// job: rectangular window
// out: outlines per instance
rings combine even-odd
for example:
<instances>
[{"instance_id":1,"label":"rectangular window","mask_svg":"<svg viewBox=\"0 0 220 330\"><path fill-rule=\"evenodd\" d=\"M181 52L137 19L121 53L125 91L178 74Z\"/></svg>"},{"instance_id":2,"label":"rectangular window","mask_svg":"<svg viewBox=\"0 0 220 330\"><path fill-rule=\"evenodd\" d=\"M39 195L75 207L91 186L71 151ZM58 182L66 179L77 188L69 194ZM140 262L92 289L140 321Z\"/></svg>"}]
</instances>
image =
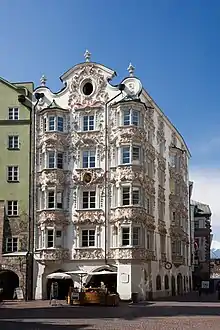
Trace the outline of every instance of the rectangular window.
<instances>
[{"instance_id":1,"label":"rectangular window","mask_svg":"<svg viewBox=\"0 0 220 330\"><path fill-rule=\"evenodd\" d=\"M55 192L53 191L49 191L48 194L48 208L55 208Z\"/></svg>"},{"instance_id":2,"label":"rectangular window","mask_svg":"<svg viewBox=\"0 0 220 330\"><path fill-rule=\"evenodd\" d=\"M89 230L82 230L82 247L94 247L95 245L95 230L91 229Z\"/></svg>"},{"instance_id":3,"label":"rectangular window","mask_svg":"<svg viewBox=\"0 0 220 330\"><path fill-rule=\"evenodd\" d=\"M63 153L57 153L57 168L62 169L63 169Z\"/></svg>"},{"instance_id":4,"label":"rectangular window","mask_svg":"<svg viewBox=\"0 0 220 330\"><path fill-rule=\"evenodd\" d=\"M6 252L17 252L18 250L18 239L17 237L13 237L11 238L6 238Z\"/></svg>"},{"instance_id":5,"label":"rectangular window","mask_svg":"<svg viewBox=\"0 0 220 330\"><path fill-rule=\"evenodd\" d=\"M49 248L54 247L54 231L52 228L51 230L47 230L47 247Z\"/></svg>"},{"instance_id":6,"label":"rectangular window","mask_svg":"<svg viewBox=\"0 0 220 330\"><path fill-rule=\"evenodd\" d=\"M52 152L48 152L48 167L51 168L55 168L55 152L51 151Z\"/></svg>"},{"instance_id":7,"label":"rectangular window","mask_svg":"<svg viewBox=\"0 0 220 330\"><path fill-rule=\"evenodd\" d=\"M10 182L18 182L19 180L19 170L18 166L8 166L7 171L7 180Z\"/></svg>"},{"instance_id":8,"label":"rectangular window","mask_svg":"<svg viewBox=\"0 0 220 330\"><path fill-rule=\"evenodd\" d=\"M133 145L132 152L132 160L135 161L140 161L140 148L138 147L134 147Z\"/></svg>"},{"instance_id":9,"label":"rectangular window","mask_svg":"<svg viewBox=\"0 0 220 330\"><path fill-rule=\"evenodd\" d=\"M58 131L63 132L64 128L64 122L63 117L58 116L57 119L57 129Z\"/></svg>"},{"instance_id":10,"label":"rectangular window","mask_svg":"<svg viewBox=\"0 0 220 330\"><path fill-rule=\"evenodd\" d=\"M83 194L83 209L88 209L97 207L96 206L96 192L94 191L84 191Z\"/></svg>"},{"instance_id":11,"label":"rectangular window","mask_svg":"<svg viewBox=\"0 0 220 330\"><path fill-rule=\"evenodd\" d=\"M18 201L7 201L7 215L10 216L18 216Z\"/></svg>"},{"instance_id":12,"label":"rectangular window","mask_svg":"<svg viewBox=\"0 0 220 330\"><path fill-rule=\"evenodd\" d=\"M55 131L55 116L50 116L49 119L49 131Z\"/></svg>"},{"instance_id":13,"label":"rectangular window","mask_svg":"<svg viewBox=\"0 0 220 330\"><path fill-rule=\"evenodd\" d=\"M45 116L43 119L43 130L46 131L47 131L47 119Z\"/></svg>"},{"instance_id":14,"label":"rectangular window","mask_svg":"<svg viewBox=\"0 0 220 330\"><path fill-rule=\"evenodd\" d=\"M122 164L130 164L134 162L135 163L140 162L140 147L132 146L133 147L127 146L123 147L122 148Z\"/></svg>"},{"instance_id":15,"label":"rectangular window","mask_svg":"<svg viewBox=\"0 0 220 330\"><path fill-rule=\"evenodd\" d=\"M19 149L19 136L8 136L8 149Z\"/></svg>"},{"instance_id":16,"label":"rectangular window","mask_svg":"<svg viewBox=\"0 0 220 330\"><path fill-rule=\"evenodd\" d=\"M18 120L19 118L19 110L16 106L15 108L9 108L8 115L8 119L11 120Z\"/></svg>"},{"instance_id":17,"label":"rectangular window","mask_svg":"<svg viewBox=\"0 0 220 330\"><path fill-rule=\"evenodd\" d=\"M153 250L153 233L149 232L147 232L147 250Z\"/></svg>"},{"instance_id":18,"label":"rectangular window","mask_svg":"<svg viewBox=\"0 0 220 330\"><path fill-rule=\"evenodd\" d=\"M164 235L160 235L160 245L161 253L166 253L166 236Z\"/></svg>"},{"instance_id":19,"label":"rectangular window","mask_svg":"<svg viewBox=\"0 0 220 330\"><path fill-rule=\"evenodd\" d=\"M132 125L139 126L140 119L140 115L139 111L138 111L131 109L129 110L125 110L123 116L123 125L126 126Z\"/></svg>"},{"instance_id":20,"label":"rectangular window","mask_svg":"<svg viewBox=\"0 0 220 330\"><path fill-rule=\"evenodd\" d=\"M56 247L62 247L62 231L60 230L56 230Z\"/></svg>"},{"instance_id":21,"label":"rectangular window","mask_svg":"<svg viewBox=\"0 0 220 330\"><path fill-rule=\"evenodd\" d=\"M89 115L91 116L84 116L83 119L83 131L90 131L94 130L94 115Z\"/></svg>"},{"instance_id":22,"label":"rectangular window","mask_svg":"<svg viewBox=\"0 0 220 330\"><path fill-rule=\"evenodd\" d=\"M63 193L62 192L58 192L57 195L57 208L62 209L63 207Z\"/></svg>"},{"instance_id":23,"label":"rectangular window","mask_svg":"<svg viewBox=\"0 0 220 330\"><path fill-rule=\"evenodd\" d=\"M140 244L140 227L133 227L133 246L139 246Z\"/></svg>"},{"instance_id":24,"label":"rectangular window","mask_svg":"<svg viewBox=\"0 0 220 330\"><path fill-rule=\"evenodd\" d=\"M87 151L83 151L83 168L94 168L95 166L95 150L91 150Z\"/></svg>"},{"instance_id":25,"label":"rectangular window","mask_svg":"<svg viewBox=\"0 0 220 330\"><path fill-rule=\"evenodd\" d=\"M123 187L122 190L122 204L123 206L128 205L139 205L140 203L140 191L139 187Z\"/></svg>"},{"instance_id":26,"label":"rectangular window","mask_svg":"<svg viewBox=\"0 0 220 330\"><path fill-rule=\"evenodd\" d=\"M122 246L129 246L130 244L130 227L122 227Z\"/></svg>"},{"instance_id":27,"label":"rectangular window","mask_svg":"<svg viewBox=\"0 0 220 330\"><path fill-rule=\"evenodd\" d=\"M132 187L132 204L135 205L139 205L140 203L140 189L137 187Z\"/></svg>"},{"instance_id":28,"label":"rectangular window","mask_svg":"<svg viewBox=\"0 0 220 330\"><path fill-rule=\"evenodd\" d=\"M122 150L122 164L129 164L130 162L130 147L123 147Z\"/></svg>"},{"instance_id":29,"label":"rectangular window","mask_svg":"<svg viewBox=\"0 0 220 330\"><path fill-rule=\"evenodd\" d=\"M123 187L122 194L122 205L130 205L130 187Z\"/></svg>"}]
</instances>

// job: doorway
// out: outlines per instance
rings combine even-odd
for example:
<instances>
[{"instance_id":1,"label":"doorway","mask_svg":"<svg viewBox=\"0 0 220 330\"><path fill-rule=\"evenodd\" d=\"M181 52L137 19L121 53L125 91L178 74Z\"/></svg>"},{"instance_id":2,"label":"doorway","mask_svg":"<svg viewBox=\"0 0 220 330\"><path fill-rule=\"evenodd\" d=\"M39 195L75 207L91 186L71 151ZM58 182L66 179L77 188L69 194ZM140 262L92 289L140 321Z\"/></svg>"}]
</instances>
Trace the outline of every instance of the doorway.
<instances>
[{"instance_id":1,"label":"doorway","mask_svg":"<svg viewBox=\"0 0 220 330\"><path fill-rule=\"evenodd\" d=\"M171 287L172 291L171 289L172 292L172 296L175 296L176 294L176 287L175 278L172 274L171 281Z\"/></svg>"},{"instance_id":2,"label":"doorway","mask_svg":"<svg viewBox=\"0 0 220 330\"><path fill-rule=\"evenodd\" d=\"M0 288L3 288L2 299L5 300L12 300L14 296L15 287L16 288L20 287L19 286L19 278L17 274L10 270L3 270L1 271L0 272Z\"/></svg>"},{"instance_id":3,"label":"doorway","mask_svg":"<svg viewBox=\"0 0 220 330\"><path fill-rule=\"evenodd\" d=\"M177 276L177 293L178 295L182 295L183 291L183 280L182 275L180 272Z\"/></svg>"}]
</instances>

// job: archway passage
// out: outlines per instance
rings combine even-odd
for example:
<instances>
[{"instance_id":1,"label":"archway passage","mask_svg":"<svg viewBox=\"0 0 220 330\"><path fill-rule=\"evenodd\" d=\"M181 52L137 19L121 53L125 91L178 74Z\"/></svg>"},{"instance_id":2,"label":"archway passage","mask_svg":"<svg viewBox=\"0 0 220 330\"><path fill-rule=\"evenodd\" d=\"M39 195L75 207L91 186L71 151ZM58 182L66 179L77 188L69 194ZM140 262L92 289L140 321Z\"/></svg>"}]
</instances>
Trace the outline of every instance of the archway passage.
<instances>
[{"instance_id":1,"label":"archway passage","mask_svg":"<svg viewBox=\"0 0 220 330\"><path fill-rule=\"evenodd\" d=\"M172 296L175 296L176 294L176 287L175 278L172 274L171 282L172 294Z\"/></svg>"},{"instance_id":2,"label":"archway passage","mask_svg":"<svg viewBox=\"0 0 220 330\"><path fill-rule=\"evenodd\" d=\"M68 295L69 289L72 285L73 287L73 283L72 279L48 279L47 284L47 299L51 299L50 298L51 287L52 283L56 282L58 285L58 295L57 299L60 300L65 300Z\"/></svg>"},{"instance_id":3,"label":"archway passage","mask_svg":"<svg viewBox=\"0 0 220 330\"><path fill-rule=\"evenodd\" d=\"M103 269L99 271L101 272L100 273L103 271L107 271L108 273L109 274L97 274L98 272L97 273L96 271L96 275L92 275L89 281L87 282L86 287L91 287L96 288L100 287L102 281L104 283L109 292L114 293L118 292L117 291L117 274L114 273L110 274L111 271L108 269Z\"/></svg>"},{"instance_id":4,"label":"archway passage","mask_svg":"<svg viewBox=\"0 0 220 330\"><path fill-rule=\"evenodd\" d=\"M177 291L178 295L182 295L183 291L183 279L181 274L179 273L177 276Z\"/></svg>"},{"instance_id":5,"label":"archway passage","mask_svg":"<svg viewBox=\"0 0 220 330\"><path fill-rule=\"evenodd\" d=\"M0 271L0 288L3 288L2 299L5 300L11 300L14 298L14 294L15 288L19 287L19 278L17 274L10 270L4 270Z\"/></svg>"}]
</instances>

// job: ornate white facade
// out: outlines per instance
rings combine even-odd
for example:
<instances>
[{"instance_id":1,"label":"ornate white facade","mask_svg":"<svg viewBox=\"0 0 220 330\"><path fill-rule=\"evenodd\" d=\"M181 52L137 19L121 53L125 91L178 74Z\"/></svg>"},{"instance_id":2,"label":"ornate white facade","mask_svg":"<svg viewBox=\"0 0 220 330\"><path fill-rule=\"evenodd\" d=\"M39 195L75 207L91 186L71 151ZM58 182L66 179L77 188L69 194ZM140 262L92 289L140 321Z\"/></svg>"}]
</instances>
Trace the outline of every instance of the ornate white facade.
<instances>
[{"instance_id":1,"label":"ornate white facade","mask_svg":"<svg viewBox=\"0 0 220 330\"><path fill-rule=\"evenodd\" d=\"M46 298L46 276L58 269L65 271L73 271L80 270L88 273L102 269L113 269L117 271L117 291L122 299L131 299L131 292L138 292L141 298L169 295L178 290L188 290L190 285L191 271L189 261L188 166L189 152L181 136L143 88L140 81L133 76L134 67L129 66L130 77L124 79L119 87L109 84L115 73L102 65L90 62L90 57L87 51L86 62L75 66L64 74L61 79L65 85L64 89L55 94L45 85L45 78L35 92L45 94L36 106L36 221L35 258L36 274L35 299ZM75 283L80 282L76 276Z\"/></svg>"}]
</instances>

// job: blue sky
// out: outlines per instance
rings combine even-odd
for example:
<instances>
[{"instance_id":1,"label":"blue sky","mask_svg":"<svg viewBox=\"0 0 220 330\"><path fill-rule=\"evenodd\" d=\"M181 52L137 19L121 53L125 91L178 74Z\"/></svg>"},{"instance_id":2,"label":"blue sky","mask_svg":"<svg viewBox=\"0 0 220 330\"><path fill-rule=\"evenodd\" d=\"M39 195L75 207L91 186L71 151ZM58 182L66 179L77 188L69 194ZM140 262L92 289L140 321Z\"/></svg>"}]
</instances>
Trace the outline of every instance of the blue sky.
<instances>
[{"instance_id":1,"label":"blue sky","mask_svg":"<svg viewBox=\"0 0 220 330\"><path fill-rule=\"evenodd\" d=\"M86 48L92 53L92 61L102 63L118 72L118 81L127 75L126 70L130 61L136 68L136 75L141 79L144 86L170 119L182 133L192 153L191 165L192 173L192 178L200 176L197 182L211 173L218 176L220 172L219 167L220 155L218 151L220 144L220 113L219 109L220 99L220 1L216 0L141 0L131 1L113 0L109 1L99 0L56 0L50 1L36 0L1 0L0 18L1 24L0 42L1 46L0 60L0 75L11 81L34 81L38 86L40 77L43 73L47 76L49 87L56 92L61 86L59 76L75 64L84 60L83 55ZM199 190L195 197L203 198L203 202L212 202L212 197L206 197L206 193L201 196L201 190L207 191L207 185ZM216 210L215 212L215 226L218 227Z\"/></svg>"}]
</instances>

